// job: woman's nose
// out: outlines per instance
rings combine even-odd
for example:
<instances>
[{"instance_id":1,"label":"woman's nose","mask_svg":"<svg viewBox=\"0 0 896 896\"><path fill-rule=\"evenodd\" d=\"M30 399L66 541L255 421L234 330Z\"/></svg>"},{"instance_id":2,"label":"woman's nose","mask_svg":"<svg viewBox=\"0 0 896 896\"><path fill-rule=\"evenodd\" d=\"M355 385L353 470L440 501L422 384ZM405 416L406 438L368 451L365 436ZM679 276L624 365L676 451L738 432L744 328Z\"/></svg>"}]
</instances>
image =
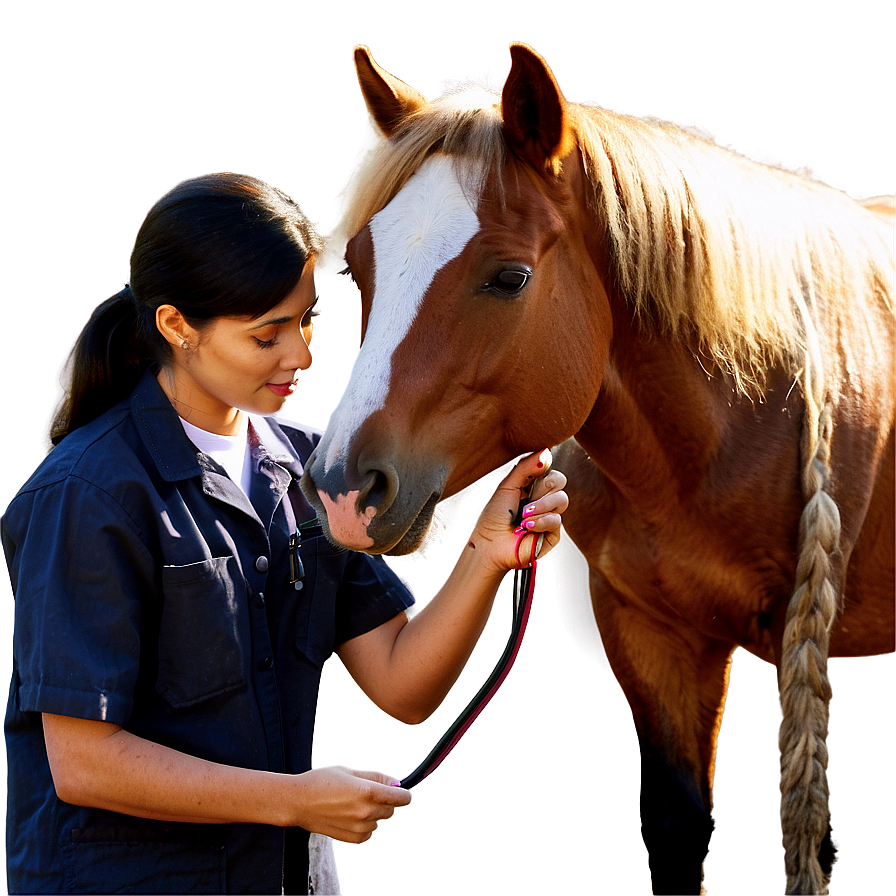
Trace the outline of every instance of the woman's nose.
<instances>
[{"instance_id":1,"label":"woman's nose","mask_svg":"<svg viewBox=\"0 0 896 896\"><path fill-rule=\"evenodd\" d=\"M302 330L298 329L290 338L281 362L281 368L291 370L299 369L304 370L311 366L312 360L311 352Z\"/></svg>"}]
</instances>

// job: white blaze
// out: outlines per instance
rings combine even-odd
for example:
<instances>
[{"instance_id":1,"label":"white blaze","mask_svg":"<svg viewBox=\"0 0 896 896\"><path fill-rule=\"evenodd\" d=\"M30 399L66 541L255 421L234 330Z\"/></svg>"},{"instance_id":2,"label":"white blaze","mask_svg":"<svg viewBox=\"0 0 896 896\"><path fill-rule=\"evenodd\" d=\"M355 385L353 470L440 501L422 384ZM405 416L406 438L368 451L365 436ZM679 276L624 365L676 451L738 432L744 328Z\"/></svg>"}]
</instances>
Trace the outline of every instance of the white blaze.
<instances>
[{"instance_id":1,"label":"white blaze","mask_svg":"<svg viewBox=\"0 0 896 896\"><path fill-rule=\"evenodd\" d=\"M374 293L364 342L357 358L346 390L328 425L325 469L329 469L360 424L374 411L383 406L389 388L392 355L411 327L426 291L439 270L460 254L479 228L479 221L456 175L453 161L444 155L436 155L426 161L390 203L370 220L375 266Z\"/></svg>"}]
</instances>

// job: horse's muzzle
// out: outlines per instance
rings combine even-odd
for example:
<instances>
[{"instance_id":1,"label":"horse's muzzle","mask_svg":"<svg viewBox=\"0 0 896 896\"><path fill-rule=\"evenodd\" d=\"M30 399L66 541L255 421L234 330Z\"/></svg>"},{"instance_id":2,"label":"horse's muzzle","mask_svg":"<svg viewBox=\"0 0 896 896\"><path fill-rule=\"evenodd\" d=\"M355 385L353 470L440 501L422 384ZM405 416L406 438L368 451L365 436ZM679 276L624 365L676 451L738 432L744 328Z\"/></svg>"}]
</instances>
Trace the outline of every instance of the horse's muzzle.
<instances>
[{"instance_id":1,"label":"horse's muzzle","mask_svg":"<svg viewBox=\"0 0 896 896\"><path fill-rule=\"evenodd\" d=\"M320 518L323 529L329 540L349 549L371 553L406 554L417 549L428 531L434 511L443 491L445 475L442 471L429 467L417 473L406 468L400 472L398 463L380 457L376 463L365 463L361 469L352 477L345 465L338 462L326 469L322 458L316 451L310 458L301 481L303 491Z\"/></svg>"}]
</instances>

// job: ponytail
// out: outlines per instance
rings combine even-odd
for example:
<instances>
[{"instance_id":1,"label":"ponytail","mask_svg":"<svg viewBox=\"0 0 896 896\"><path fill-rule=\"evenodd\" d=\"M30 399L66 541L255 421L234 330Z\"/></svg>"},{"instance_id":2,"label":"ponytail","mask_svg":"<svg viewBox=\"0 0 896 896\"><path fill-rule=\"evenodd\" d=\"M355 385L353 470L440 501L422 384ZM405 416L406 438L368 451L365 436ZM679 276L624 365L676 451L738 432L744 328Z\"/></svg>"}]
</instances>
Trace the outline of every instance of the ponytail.
<instances>
[{"instance_id":1,"label":"ponytail","mask_svg":"<svg viewBox=\"0 0 896 896\"><path fill-rule=\"evenodd\" d=\"M68 361L68 388L51 424L50 439L54 446L71 432L89 422L128 396L149 364L162 362L168 346L156 329L154 317L148 307L139 303L127 285L122 291L106 300L95 309L76 341Z\"/></svg>"}]
</instances>

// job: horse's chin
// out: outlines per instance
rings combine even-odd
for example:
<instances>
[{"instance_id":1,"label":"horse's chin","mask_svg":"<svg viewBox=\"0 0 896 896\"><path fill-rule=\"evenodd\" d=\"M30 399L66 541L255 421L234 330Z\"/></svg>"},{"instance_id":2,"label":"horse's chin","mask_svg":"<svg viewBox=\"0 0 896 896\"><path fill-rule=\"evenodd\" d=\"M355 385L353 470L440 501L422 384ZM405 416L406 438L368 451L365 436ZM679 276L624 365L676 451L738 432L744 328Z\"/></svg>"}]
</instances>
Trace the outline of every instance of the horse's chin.
<instances>
[{"instance_id":1,"label":"horse's chin","mask_svg":"<svg viewBox=\"0 0 896 896\"><path fill-rule=\"evenodd\" d=\"M425 540L431 526L436 506L441 497L437 494L433 494L423 506L405 533L393 547L383 552L391 556L400 556L412 553L419 549Z\"/></svg>"}]
</instances>

